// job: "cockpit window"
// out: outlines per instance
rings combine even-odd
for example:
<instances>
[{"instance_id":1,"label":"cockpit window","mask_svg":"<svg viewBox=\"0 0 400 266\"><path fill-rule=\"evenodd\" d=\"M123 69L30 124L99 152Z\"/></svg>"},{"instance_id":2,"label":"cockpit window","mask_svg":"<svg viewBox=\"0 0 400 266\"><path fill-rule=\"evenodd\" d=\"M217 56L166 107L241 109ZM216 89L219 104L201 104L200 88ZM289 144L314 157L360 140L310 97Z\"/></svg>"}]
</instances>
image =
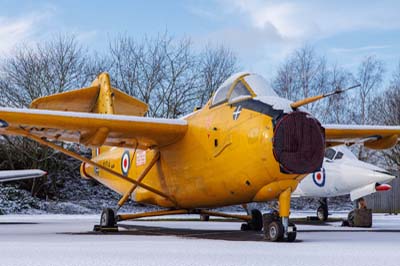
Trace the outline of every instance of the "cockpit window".
<instances>
[{"instance_id":1,"label":"cockpit window","mask_svg":"<svg viewBox=\"0 0 400 266\"><path fill-rule=\"evenodd\" d=\"M234 82L240 78L246 75L248 75L248 73L244 72L241 72L234 74L227 79L217 90L214 95L212 99L211 106L212 107L216 105L218 105L228 100L228 94Z\"/></svg>"},{"instance_id":2,"label":"cockpit window","mask_svg":"<svg viewBox=\"0 0 400 266\"><path fill-rule=\"evenodd\" d=\"M342 158L344 154L343 153L339 151L339 153L338 151L334 159L337 160Z\"/></svg>"},{"instance_id":3,"label":"cockpit window","mask_svg":"<svg viewBox=\"0 0 400 266\"><path fill-rule=\"evenodd\" d=\"M216 93L214 97L213 98L212 105L216 105L221 103L227 100L227 95L232 84L230 83L224 86L219 88Z\"/></svg>"},{"instance_id":4,"label":"cockpit window","mask_svg":"<svg viewBox=\"0 0 400 266\"><path fill-rule=\"evenodd\" d=\"M276 92L272 89L270 85L262 76L254 74L251 74L243 78L257 96L277 96Z\"/></svg>"},{"instance_id":5,"label":"cockpit window","mask_svg":"<svg viewBox=\"0 0 400 266\"><path fill-rule=\"evenodd\" d=\"M249 96L251 96L251 94L245 86L241 81L238 81L233 89L229 99L229 102L231 102L242 97Z\"/></svg>"},{"instance_id":6,"label":"cockpit window","mask_svg":"<svg viewBox=\"0 0 400 266\"><path fill-rule=\"evenodd\" d=\"M333 160L334 156L335 156L336 152L334 149L330 148L329 148L327 149L326 149L324 157L329 159L332 160Z\"/></svg>"}]
</instances>

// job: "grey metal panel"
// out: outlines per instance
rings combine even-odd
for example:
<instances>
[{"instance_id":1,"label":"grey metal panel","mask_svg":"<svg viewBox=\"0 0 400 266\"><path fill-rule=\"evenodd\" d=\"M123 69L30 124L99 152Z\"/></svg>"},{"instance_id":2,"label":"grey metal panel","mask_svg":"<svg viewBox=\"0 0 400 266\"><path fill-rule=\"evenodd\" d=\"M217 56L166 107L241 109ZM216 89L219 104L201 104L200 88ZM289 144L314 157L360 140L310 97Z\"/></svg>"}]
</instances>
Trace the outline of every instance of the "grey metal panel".
<instances>
[{"instance_id":1,"label":"grey metal panel","mask_svg":"<svg viewBox=\"0 0 400 266\"><path fill-rule=\"evenodd\" d=\"M365 198L367 202L368 208L372 208L373 212L386 213L400 213L400 178L397 178L390 183L392 187L391 191L379 192L375 193L366 197ZM399 176L398 174L397 172L397 176Z\"/></svg>"}]
</instances>

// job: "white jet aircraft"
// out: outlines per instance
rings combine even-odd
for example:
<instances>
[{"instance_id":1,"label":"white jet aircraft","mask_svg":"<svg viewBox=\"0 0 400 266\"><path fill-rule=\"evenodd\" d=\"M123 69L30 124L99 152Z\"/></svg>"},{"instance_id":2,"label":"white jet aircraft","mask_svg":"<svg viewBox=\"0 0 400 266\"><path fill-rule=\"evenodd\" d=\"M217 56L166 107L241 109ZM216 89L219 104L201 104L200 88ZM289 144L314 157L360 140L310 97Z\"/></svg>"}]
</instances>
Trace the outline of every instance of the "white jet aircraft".
<instances>
[{"instance_id":1,"label":"white jet aircraft","mask_svg":"<svg viewBox=\"0 0 400 266\"><path fill-rule=\"evenodd\" d=\"M43 176L47 174L47 172L37 169L32 169L28 170L10 170L0 171L0 182L14 181L19 180L34 178L37 178Z\"/></svg>"},{"instance_id":2,"label":"white jet aircraft","mask_svg":"<svg viewBox=\"0 0 400 266\"><path fill-rule=\"evenodd\" d=\"M291 197L321 197L320 205L317 211L317 218L324 221L328 218L328 206L326 198L350 194L351 201L355 200L378 191L386 191L391 189L391 186L385 183L389 182L395 178L392 174L383 169L368 163L362 162L345 146L339 146L326 149L323 167L320 172L315 172L305 177L298 186Z\"/></svg>"}]
</instances>

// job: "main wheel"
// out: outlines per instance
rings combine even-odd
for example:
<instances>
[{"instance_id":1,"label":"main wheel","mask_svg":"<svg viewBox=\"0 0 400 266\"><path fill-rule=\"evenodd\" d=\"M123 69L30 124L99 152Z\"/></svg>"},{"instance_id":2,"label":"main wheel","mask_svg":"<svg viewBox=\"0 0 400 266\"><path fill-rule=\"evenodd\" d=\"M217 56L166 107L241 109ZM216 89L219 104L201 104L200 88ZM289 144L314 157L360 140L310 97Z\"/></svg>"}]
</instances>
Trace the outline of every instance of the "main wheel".
<instances>
[{"instance_id":1,"label":"main wheel","mask_svg":"<svg viewBox=\"0 0 400 266\"><path fill-rule=\"evenodd\" d=\"M116 225L115 216L114 210L110 208L104 208L102 212L100 222L100 226L105 227L113 227Z\"/></svg>"},{"instance_id":2,"label":"main wheel","mask_svg":"<svg viewBox=\"0 0 400 266\"><path fill-rule=\"evenodd\" d=\"M263 217L261 212L257 209L253 209L252 211L251 209L251 216L252 218L250 222L249 223L251 230L257 231L261 231L263 227Z\"/></svg>"},{"instance_id":3,"label":"main wheel","mask_svg":"<svg viewBox=\"0 0 400 266\"><path fill-rule=\"evenodd\" d=\"M266 239L267 239L273 242L281 241L283 239L284 233L284 229L282 223L279 221L274 221L270 223L266 231L265 232Z\"/></svg>"},{"instance_id":4,"label":"main wheel","mask_svg":"<svg viewBox=\"0 0 400 266\"><path fill-rule=\"evenodd\" d=\"M290 242L294 242L296 239L297 233L297 229L294 223L289 223L289 228L290 228L293 230L288 232L288 236L287 241Z\"/></svg>"},{"instance_id":5,"label":"main wheel","mask_svg":"<svg viewBox=\"0 0 400 266\"><path fill-rule=\"evenodd\" d=\"M328 218L328 210L327 206L320 205L317 210L317 218L321 221L326 221Z\"/></svg>"}]
</instances>

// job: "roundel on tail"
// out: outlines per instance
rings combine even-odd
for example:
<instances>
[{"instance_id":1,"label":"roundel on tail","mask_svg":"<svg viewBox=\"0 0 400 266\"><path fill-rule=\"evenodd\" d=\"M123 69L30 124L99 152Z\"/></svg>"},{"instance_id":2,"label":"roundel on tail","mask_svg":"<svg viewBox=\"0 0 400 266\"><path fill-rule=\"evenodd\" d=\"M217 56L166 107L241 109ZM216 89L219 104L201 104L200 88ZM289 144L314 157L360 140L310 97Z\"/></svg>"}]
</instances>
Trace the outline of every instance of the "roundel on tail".
<instances>
[{"instance_id":1,"label":"roundel on tail","mask_svg":"<svg viewBox=\"0 0 400 266\"><path fill-rule=\"evenodd\" d=\"M325 185L326 177L325 173L325 169L323 168L321 168L320 171L314 172L312 176L313 180L313 181L317 186L322 187Z\"/></svg>"},{"instance_id":2,"label":"roundel on tail","mask_svg":"<svg viewBox=\"0 0 400 266\"><path fill-rule=\"evenodd\" d=\"M123 175L127 175L130 167L130 156L129 151L124 151L123 155L122 153L121 162L121 170Z\"/></svg>"}]
</instances>

